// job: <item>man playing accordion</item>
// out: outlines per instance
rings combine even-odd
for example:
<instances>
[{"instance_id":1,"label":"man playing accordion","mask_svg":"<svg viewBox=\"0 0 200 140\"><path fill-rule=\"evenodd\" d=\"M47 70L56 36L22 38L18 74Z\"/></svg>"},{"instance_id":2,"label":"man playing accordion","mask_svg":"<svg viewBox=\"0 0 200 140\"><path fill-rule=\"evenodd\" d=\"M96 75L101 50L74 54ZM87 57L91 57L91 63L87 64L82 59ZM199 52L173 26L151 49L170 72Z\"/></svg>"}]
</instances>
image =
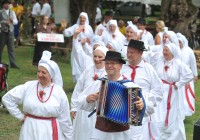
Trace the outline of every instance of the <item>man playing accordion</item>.
<instances>
[{"instance_id":1,"label":"man playing accordion","mask_svg":"<svg viewBox=\"0 0 200 140\"><path fill-rule=\"evenodd\" d=\"M91 140L129 140L130 138L129 125L128 123L122 124L117 123L111 120L101 116L97 115L97 118L95 127L92 131L91 136ZM122 65L126 63L123 59L120 53L111 51L108 51L104 60L105 62L105 68L107 73L107 77L108 81L115 82L126 80L128 79L119 73L122 67ZM99 97L99 90L101 86L101 81L97 80L94 84L88 87L84 92L88 94L82 94L81 99L81 108L85 110L90 111L94 109L96 104ZM145 102L142 95L143 94L139 94L141 95L136 97L136 101L133 103L136 109L144 113L145 109ZM131 81L130 81L122 85L129 86L127 85L133 85L135 84ZM119 103L118 106L123 106ZM115 102L121 102L118 100ZM106 94L109 95L109 92ZM95 108L98 109L98 108L99 107Z\"/></svg>"}]
</instances>

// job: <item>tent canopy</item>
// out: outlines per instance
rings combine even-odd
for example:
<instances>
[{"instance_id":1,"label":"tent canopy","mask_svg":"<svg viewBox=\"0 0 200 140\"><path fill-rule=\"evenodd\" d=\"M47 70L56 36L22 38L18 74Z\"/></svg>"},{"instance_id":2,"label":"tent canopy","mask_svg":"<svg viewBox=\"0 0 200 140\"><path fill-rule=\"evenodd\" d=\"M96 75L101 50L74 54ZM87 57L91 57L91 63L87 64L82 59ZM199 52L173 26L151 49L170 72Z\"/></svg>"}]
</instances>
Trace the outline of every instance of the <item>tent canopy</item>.
<instances>
[{"instance_id":1,"label":"tent canopy","mask_svg":"<svg viewBox=\"0 0 200 140\"><path fill-rule=\"evenodd\" d=\"M161 5L161 1L163 0L106 0L109 1L115 1L128 2L140 2L144 4L158 5ZM192 1L195 6L200 8L200 0L192 0Z\"/></svg>"}]
</instances>

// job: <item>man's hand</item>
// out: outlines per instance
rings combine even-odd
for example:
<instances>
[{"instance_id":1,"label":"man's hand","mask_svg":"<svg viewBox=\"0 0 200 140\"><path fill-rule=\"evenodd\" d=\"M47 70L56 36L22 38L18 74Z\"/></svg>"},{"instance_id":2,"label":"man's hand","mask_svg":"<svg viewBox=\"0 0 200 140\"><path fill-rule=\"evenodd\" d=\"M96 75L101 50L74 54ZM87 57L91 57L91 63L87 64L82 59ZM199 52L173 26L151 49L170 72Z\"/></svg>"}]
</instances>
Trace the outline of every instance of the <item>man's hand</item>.
<instances>
[{"instance_id":1,"label":"man's hand","mask_svg":"<svg viewBox=\"0 0 200 140\"><path fill-rule=\"evenodd\" d=\"M194 79L194 83L196 83L198 79L198 76L195 76Z\"/></svg>"},{"instance_id":2,"label":"man's hand","mask_svg":"<svg viewBox=\"0 0 200 140\"><path fill-rule=\"evenodd\" d=\"M99 96L98 93L96 93L88 95L86 99L88 103L92 103L96 101L97 100Z\"/></svg>"},{"instance_id":3,"label":"man's hand","mask_svg":"<svg viewBox=\"0 0 200 140\"><path fill-rule=\"evenodd\" d=\"M72 111L71 114L73 119L75 119L77 111L76 113L76 111Z\"/></svg>"}]
</instances>

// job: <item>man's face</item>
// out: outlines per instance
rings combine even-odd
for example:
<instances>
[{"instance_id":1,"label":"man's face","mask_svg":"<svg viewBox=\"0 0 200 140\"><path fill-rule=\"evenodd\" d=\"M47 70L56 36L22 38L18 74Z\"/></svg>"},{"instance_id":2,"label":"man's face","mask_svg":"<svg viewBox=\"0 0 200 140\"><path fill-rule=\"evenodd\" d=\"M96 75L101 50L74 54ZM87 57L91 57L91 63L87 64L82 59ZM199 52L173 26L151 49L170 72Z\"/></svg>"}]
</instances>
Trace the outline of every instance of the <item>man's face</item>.
<instances>
[{"instance_id":1,"label":"man's face","mask_svg":"<svg viewBox=\"0 0 200 140\"><path fill-rule=\"evenodd\" d=\"M145 25L144 24L140 24L138 23L137 25L139 30L143 30L141 31L145 30Z\"/></svg>"},{"instance_id":2,"label":"man's face","mask_svg":"<svg viewBox=\"0 0 200 140\"><path fill-rule=\"evenodd\" d=\"M111 16L106 16L104 17L105 23L107 23L112 19L114 18Z\"/></svg>"},{"instance_id":3,"label":"man's face","mask_svg":"<svg viewBox=\"0 0 200 140\"><path fill-rule=\"evenodd\" d=\"M119 74L122 67L122 64L117 60L106 60L105 63L105 68L108 75L109 76L115 77L114 76Z\"/></svg>"},{"instance_id":4,"label":"man's face","mask_svg":"<svg viewBox=\"0 0 200 140\"><path fill-rule=\"evenodd\" d=\"M141 60L141 59L143 52L138 49L133 48L129 47L128 46L127 53L127 57L128 59L130 64L134 64L140 60Z\"/></svg>"},{"instance_id":5,"label":"man's face","mask_svg":"<svg viewBox=\"0 0 200 140\"><path fill-rule=\"evenodd\" d=\"M3 3L3 8L7 10L9 9L9 3L5 3L4 5Z\"/></svg>"}]
</instances>

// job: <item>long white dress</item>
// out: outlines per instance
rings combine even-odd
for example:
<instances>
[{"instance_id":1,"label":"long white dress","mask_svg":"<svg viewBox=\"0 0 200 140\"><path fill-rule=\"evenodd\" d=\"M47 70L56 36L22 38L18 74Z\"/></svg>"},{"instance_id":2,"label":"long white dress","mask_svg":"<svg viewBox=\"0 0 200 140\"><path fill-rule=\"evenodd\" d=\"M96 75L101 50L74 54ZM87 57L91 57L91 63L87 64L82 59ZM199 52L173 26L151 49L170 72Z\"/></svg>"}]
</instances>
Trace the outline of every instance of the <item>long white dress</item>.
<instances>
[{"instance_id":1,"label":"long white dress","mask_svg":"<svg viewBox=\"0 0 200 140\"><path fill-rule=\"evenodd\" d=\"M193 50L187 46L184 46L181 50L181 59L183 63L184 63L192 70L193 76L198 76L196 60ZM195 99L190 91L188 91L188 99L186 95L187 95L185 91L185 87L182 88L182 89L185 94L184 93L183 100L183 104L182 104L184 108L183 108L185 111L184 115L187 116L191 116L194 112L195 108ZM193 80L189 83L193 93L195 94L194 89L194 82ZM192 110L193 108L194 110ZM190 104L192 105L189 105Z\"/></svg>"},{"instance_id":2,"label":"long white dress","mask_svg":"<svg viewBox=\"0 0 200 140\"><path fill-rule=\"evenodd\" d=\"M3 99L3 103L6 107L10 113L12 115L20 120L22 120L23 119L25 114L30 114L35 116L44 117L55 117L56 119L58 131L58 139L61 140L71 140L72 136L72 124L71 120L70 115L69 105L67 97L65 93L61 87L52 83L48 87L42 88L41 84L38 84L38 80L34 80L36 81L31 81L24 84L25 85L20 85L14 88L4 95ZM27 116L21 128L20 136L20 140L53 140L52 135L52 122L49 120L44 120L32 118ZM38 86L38 91L44 90L45 94L43 96L44 101L47 100L44 104L39 99L37 95L37 84ZM23 106L23 113L19 110L18 105L18 104L22 104ZM52 88L52 93L51 94L51 90Z\"/></svg>"},{"instance_id":3,"label":"long white dress","mask_svg":"<svg viewBox=\"0 0 200 140\"><path fill-rule=\"evenodd\" d=\"M73 79L76 83L77 82L81 75L84 71L87 68L93 65L94 63L93 64L93 59L92 54L93 56L93 50L92 46L87 43L84 44L86 45L82 45L80 41L77 39L73 39L73 42L72 57L73 55L72 60L72 71Z\"/></svg>"},{"instance_id":4,"label":"long white dress","mask_svg":"<svg viewBox=\"0 0 200 140\"><path fill-rule=\"evenodd\" d=\"M180 100L180 96L184 96L178 94L183 94L183 93L179 91L181 88L183 86L188 82L192 80L193 77L192 72L186 65L179 60L174 58L170 61L166 61L162 55L161 58L157 60L157 65L155 69L157 73L160 78L161 79L169 83L167 84L163 82L164 92L164 97L160 105L156 108L156 112L152 116L152 122L153 127L157 127L158 129L157 133L154 133L155 139L164 140L185 140L185 131L183 119L181 119L181 112L183 112L180 107L179 104ZM175 83L178 88L178 90L175 90L173 85L172 84L170 89L170 83L174 84ZM172 91L171 96L171 100L169 94L170 96L169 90L171 89ZM180 138L180 133L184 133L182 134ZM168 117L167 118L167 113L169 113ZM166 66L168 67L166 71ZM168 125L167 123L166 121L168 121Z\"/></svg>"},{"instance_id":5,"label":"long white dress","mask_svg":"<svg viewBox=\"0 0 200 140\"><path fill-rule=\"evenodd\" d=\"M95 128L96 117L95 113L93 116L89 117L87 116L91 113L90 112L80 109L79 98L79 96L81 96L83 92L88 86L92 85L92 84L96 81L92 78L97 74L99 78L103 77L106 75L105 68L99 69L98 69L94 66L90 66L92 67L88 67L81 75L74 89L71 100L71 111L77 111L76 116L73 122L73 140L82 140L84 137L84 140L90 140L91 134L93 129Z\"/></svg>"},{"instance_id":6,"label":"long white dress","mask_svg":"<svg viewBox=\"0 0 200 140\"><path fill-rule=\"evenodd\" d=\"M129 130L121 132L104 132L99 130L95 128L94 128L92 132L91 137L90 139L93 140L129 140L130 135ZM99 92L100 87L101 83L102 82L98 80L93 83L93 84L86 88L84 92L80 98L79 99L81 100L79 100L81 104L81 108L88 111L93 111L94 107L95 107L95 103L87 103L86 98L89 94L93 94L94 93ZM123 78L123 76L119 76L121 77L117 80L122 80Z\"/></svg>"},{"instance_id":7,"label":"long white dress","mask_svg":"<svg viewBox=\"0 0 200 140\"><path fill-rule=\"evenodd\" d=\"M140 66L136 69L136 73L134 83L135 83L140 87L142 88L142 93L146 103L146 108L145 115L143 119L143 125L141 126L131 126L130 129L131 136L130 140L149 140L153 138L153 137L151 134L153 130L149 129L150 115L152 115L155 111L156 108L162 100L163 96L163 90L162 83L155 71L153 67L149 64L141 60L141 62L137 65ZM121 73L122 74L126 77L131 80L131 78L132 68L128 67L130 66L126 64L127 65L123 65Z\"/></svg>"},{"instance_id":8,"label":"long white dress","mask_svg":"<svg viewBox=\"0 0 200 140\"><path fill-rule=\"evenodd\" d=\"M75 49L82 47L80 48L84 48L85 47L81 45L80 41L83 39L88 38L90 41L91 42L86 45L91 46L92 39L93 35L94 35L93 30L89 24L89 21L87 16L86 19L84 27L84 31L78 34L77 39L76 39L78 43L74 43L73 41L72 52L71 60L72 62L72 71L73 81L76 82L77 82L81 74L84 70L83 68L86 63L82 63L83 60L85 60L85 55L88 59L87 55L89 54L85 54L84 50L81 55L77 56L77 50ZM73 36L76 30L77 29L81 26L78 19L77 23L72 26L68 28L63 31L64 36L68 37ZM75 45L78 44L78 46ZM91 48L92 50L92 47Z\"/></svg>"}]
</instances>

